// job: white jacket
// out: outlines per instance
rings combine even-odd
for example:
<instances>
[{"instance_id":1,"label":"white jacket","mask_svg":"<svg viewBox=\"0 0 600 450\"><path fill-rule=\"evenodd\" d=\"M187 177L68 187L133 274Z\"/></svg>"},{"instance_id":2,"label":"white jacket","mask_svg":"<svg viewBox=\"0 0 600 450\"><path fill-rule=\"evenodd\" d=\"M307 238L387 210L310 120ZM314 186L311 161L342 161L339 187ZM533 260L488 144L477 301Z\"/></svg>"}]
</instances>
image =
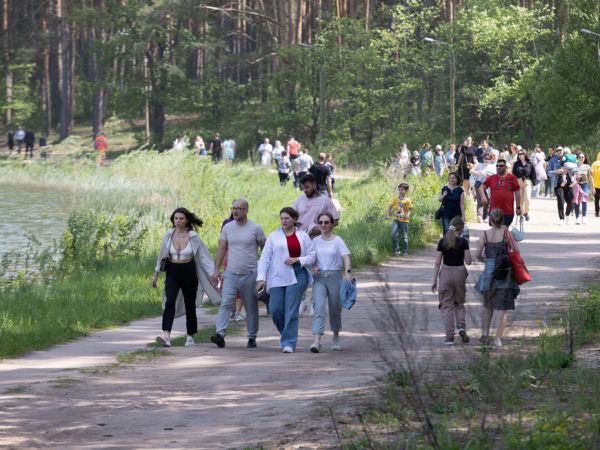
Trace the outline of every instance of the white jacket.
<instances>
[{"instance_id":1,"label":"white jacket","mask_svg":"<svg viewBox=\"0 0 600 450\"><path fill-rule=\"evenodd\" d=\"M258 266L257 281L266 281L267 289L275 287L288 286L297 283L293 267L284 263L285 259L289 257L286 237L282 229L280 228L268 236L264 249L262 251ZM296 228L296 235L300 243L301 249L301 255L298 260L303 267L313 265L316 258L316 253L311 239L308 234Z\"/></svg>"},{"instance_id":2,"label":"white jacket","mask_svg":"<svg viewBox=\"0 0 600 450\"><path fill-rule=\"evenodd\" d=\"M220 303L221 297L219 290L212 285L210 281L210 276L214 271L214 265L213 260L206 246L195 231L191 230L189 232L190 239L198 281L198 287L196 301L196 305L200 306L204 293L206 293L211 302L216 305ZM164 258L169 256L169 252L172 235L176 229L173 228L165 233L161 245L160 250L155 269L158 273L160 269L160 261ZM181 289L177 296L176 305L176 317L186 313ZM166 297L163 290L163 310L166 301Z\"/></svg>"}]
</instances>

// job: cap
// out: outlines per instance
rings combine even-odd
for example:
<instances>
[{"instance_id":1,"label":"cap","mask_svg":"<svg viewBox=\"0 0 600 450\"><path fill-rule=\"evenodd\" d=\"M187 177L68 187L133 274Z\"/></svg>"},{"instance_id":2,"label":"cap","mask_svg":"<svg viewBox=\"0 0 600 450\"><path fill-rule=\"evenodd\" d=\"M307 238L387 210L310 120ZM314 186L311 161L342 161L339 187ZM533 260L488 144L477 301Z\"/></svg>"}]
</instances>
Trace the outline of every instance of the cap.
<instances>
[{"instance_id":1,"label":"cap","mask_svg":"<svg viewBox=\"0 0 600 450\"><path fill-rule=\"evenodd\" d=\"M415 151L412 152L412 155L415 156L419 156L419 152L415 150Z\"/></svg>"},{"instance_id":2,"label":"cap","mask_svg":"<svg viewBox=\"0 0 600 450\"><path fill-rule=\"evenodd\" d=\"M442 150L442 146L438 144L439 145L436 145L435 149L438 150Z\"/></svg>"}]
</instances>

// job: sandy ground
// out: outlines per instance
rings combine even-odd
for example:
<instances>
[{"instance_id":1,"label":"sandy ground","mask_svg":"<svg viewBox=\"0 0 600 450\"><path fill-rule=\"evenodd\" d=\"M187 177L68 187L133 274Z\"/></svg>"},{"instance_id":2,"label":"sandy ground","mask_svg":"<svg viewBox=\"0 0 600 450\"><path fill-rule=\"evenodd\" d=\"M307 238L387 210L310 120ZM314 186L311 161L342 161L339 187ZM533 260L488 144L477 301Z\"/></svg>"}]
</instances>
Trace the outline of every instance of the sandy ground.
<instances>
[{"instance_id":1,"label":"sandy ground","mask_svg":"<svg viewBox=\"0 0 600 450\"><path fill-rule=\"evenodd\" d=\"M388 300L405 320L417 345L413 350L423 367L433 367L446 356L461 353L465 346L445 347L436 296L430 292L435 248L431 247L404 258L393 259L378 268L368 268L356 274L359 285L359 300L353 310L344 312L343 352L329 352L330 335L324 340L324 353L314 355L307 350L311 342L310 318L302 317L298 351L292 355L279 353L275 329L268 316L262 317L257 349L246 349L244 336L228 337L225 350L206 343L191 349L173 348L173 354L149 362L109 371L94 370L114 363L117 354L145 347L159 328L160 318L134 322L123 328L99 332L74 342L0 363L0 448L118 449L249 448L311 448L335 446L337 442L330 414L341 417L368 395L388 361L402 362L403 354L397 346L387 315L382 308ZM526 223L526 240L519 246L535 280L524 286L515 312L510 313L506 348L519 346L519 336L536 334L544 322L564 306L565 297L589 277L599 274L590 267L599 267L600 219L591 216L587 225L558 227L554 200L534 200L531 221ZM468 301L468 325L473 338L479 337L479 301L470 289ZM472 224L470 246L475 247L482 225ZM473 285L482 265L470 267L469 286ZM200 327L213 323L214 317L199 313ZM184 319L176 319L176 330L183 334ZM476 349L476 343L466 345L467 353ZM341 421L337 426L343 435L345 424Z\"/></svg>"}]
</instances>

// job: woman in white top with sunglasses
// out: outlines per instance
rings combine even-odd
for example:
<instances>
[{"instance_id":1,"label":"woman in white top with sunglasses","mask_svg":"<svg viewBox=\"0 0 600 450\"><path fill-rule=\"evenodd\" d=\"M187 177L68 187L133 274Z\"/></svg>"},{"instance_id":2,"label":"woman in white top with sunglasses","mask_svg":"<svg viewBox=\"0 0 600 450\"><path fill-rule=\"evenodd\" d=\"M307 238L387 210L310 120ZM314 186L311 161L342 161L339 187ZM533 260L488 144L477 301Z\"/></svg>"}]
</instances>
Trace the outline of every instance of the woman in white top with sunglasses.
<instances>
[{"instance_id":1,"label":"woman in white top with sunglasses","mask_svg":"<svg viewBox=\"0 0 600 450\"><path fill-rule=\"evenodd\" d=\"M333 233L334 219L330 213L326 212L318 216L317 223L321 234L312 241L316 252L316 262L313 270L314 282L312 289L312 299L314 311L312 329L315 339L310 348L310 352L317 353L321 352L321 338L324 334L326 309L329 309L329 321L333 336L332 350L342 350L338 336L341 329L340 287L343 277L350 281L352 280L350 257L350 253L343 239ZM344 266L344 271L342 276L342 266Z\"/></svg>"}]
</instances>

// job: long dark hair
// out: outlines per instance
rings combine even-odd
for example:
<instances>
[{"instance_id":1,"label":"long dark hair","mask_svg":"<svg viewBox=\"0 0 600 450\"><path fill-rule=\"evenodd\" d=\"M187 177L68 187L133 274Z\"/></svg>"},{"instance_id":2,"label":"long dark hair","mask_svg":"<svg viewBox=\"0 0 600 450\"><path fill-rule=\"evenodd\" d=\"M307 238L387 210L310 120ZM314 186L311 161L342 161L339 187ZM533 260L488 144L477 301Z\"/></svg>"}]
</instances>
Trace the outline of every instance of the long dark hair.
<instances>
[{"instance_id":1,"label":"long dark hair","mask_svg":"<svg viewBox=\"0 0 600 450\"><path fill-rule=\"evenodd\" d=\"M203 223L201 219L187 209L182 207L178 207L180 208L175 209L170 218L171 223L175 228L174 220L175 214L179 213L184 214L187 220L186 227L188 231L196 228L197 227L202 227Z\"/></svg>"}]
</instances>

